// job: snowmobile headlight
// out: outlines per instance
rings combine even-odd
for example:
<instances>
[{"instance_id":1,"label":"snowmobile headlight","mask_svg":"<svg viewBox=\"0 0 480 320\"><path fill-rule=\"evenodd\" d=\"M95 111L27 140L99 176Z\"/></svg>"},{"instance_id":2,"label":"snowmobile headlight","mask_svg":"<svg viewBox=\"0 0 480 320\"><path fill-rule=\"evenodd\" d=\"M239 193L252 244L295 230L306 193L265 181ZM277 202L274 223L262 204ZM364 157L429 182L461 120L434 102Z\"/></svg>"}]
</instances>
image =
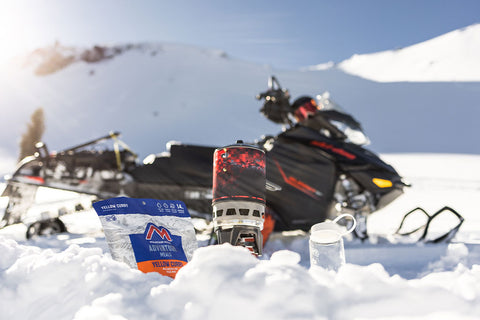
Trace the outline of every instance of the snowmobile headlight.
<instances>
[{"instance_id":1,"label":"snowmobile headlight","mask_svg":"<svg viewBox=\"0 0 480 320\"><path fill-rule=\"evenodd\" d=\"M384 179L377 178L373 178L372 181L372 182L380 188L388 188L393 186L393 185L392 181Z\"/></svg>"}]
</instances>

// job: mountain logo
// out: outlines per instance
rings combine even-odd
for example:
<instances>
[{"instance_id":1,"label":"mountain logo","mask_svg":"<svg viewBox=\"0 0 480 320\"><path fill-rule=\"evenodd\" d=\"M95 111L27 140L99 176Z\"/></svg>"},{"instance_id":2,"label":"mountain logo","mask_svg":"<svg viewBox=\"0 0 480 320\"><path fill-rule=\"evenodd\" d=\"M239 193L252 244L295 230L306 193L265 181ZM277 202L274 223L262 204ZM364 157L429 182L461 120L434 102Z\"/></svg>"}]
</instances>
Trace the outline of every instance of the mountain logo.
<instances>
[{"instance_id":1,"label":"mountain logo","mask_svg":"<svg viewBox=\"0 0 480 320\"><path fill-rule=\"evenodd\" d=\"M172 241L172 239L167 229L166 229L162 227L160 228L152 224L149 224L146 235L146 240L152 240L154 233L156 233L163 239L168 241Z\"/></svg>"}]
</instances>

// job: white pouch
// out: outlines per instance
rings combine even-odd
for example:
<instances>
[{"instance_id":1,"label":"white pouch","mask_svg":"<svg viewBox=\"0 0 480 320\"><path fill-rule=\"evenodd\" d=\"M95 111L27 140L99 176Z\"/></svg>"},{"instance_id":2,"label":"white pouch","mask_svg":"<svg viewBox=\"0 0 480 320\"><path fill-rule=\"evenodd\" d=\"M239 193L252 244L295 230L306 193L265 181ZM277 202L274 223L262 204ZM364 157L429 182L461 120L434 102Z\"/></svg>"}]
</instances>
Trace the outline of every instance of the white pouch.
<instances>
[{"instance_id":1,"label":"white pouch","mask_svg":"<svg viewBox=\"0 0 480 320\"><path fill-rule=\"evenodd\" d=\"M101 221L109 248L113 259L124 262L133 268L137 268L144 272L157 272L174 278L178 270L191 260L193 253L198 248L195 232L188 210L183 202L174 200L139 199L123 197L119 197L96 202L93 206Z\"/></svg>"}]
</instances>

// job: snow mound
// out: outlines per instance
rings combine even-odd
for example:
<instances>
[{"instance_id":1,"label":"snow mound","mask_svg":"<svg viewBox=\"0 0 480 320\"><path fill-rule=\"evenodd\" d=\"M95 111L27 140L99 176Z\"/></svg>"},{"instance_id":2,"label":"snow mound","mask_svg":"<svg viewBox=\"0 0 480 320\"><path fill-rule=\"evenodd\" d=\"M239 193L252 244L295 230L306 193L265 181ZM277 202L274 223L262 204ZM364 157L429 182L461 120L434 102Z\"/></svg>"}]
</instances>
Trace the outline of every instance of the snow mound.
<instances>
[{"instance_id":1,"label":"snow mound","mask_svg":"<svg viewBox=\"0 0 480 320\"><path fill-rule=\"evenodd\" d=\"M474 265L471 270L459 265L454 271L431 274L417 280L406 280L398 276L390 276L379 263L363 266L347 264L337 273L321 269L309 270L285 258L296 254L285 250L268 260L257 260L246 249L227 245L205 247L197 249L191 262L179 271L175 280L153 273L144 274L112 259L99 248L83 248L73 244L59 252L19 244L13 240L3 239L0 243L3 258L0 264L2 287L0 292L1 319L132 319L136 318L157 319L271 319L334 319L407 317L472 319L480 314L477 306L480 299L480 268ZM407 302L410 308L401 308Z\"/></svg>"},{"instance_id":2,"label":"snow mound","mask_svg":"<svg viewBox=\"0 0 480 320\"><path fill-rule=\"evenodd\" d=\"M196 319L426 319L478 319L480 315L480 220L474 199L478 199L480 188L480 174L477 169L480 155L391 154L382 156L403 174L412 185L403 196L385 208L371 215L369 219L370 240L365 242L345 238L346 264L337 272L309 268L308 233L297 231L272 234L264 249L264 255L257 260L247 249L227 245L207 246L200 243L190 262L180 270L175 280L157 273L145 274L112 259L98 219L93 209L74 213L65 222L70 232L47 237L25 239L25 225L12 225L0 230L0 311L0 319ZM442 205L450 205L460 211L465 220L453 243L429 244L387 240L406 211L418 204L432 212ZM53 189L52 194L44 192L45 206L52 197L60 198L61 194Z\"/></svg>"},{"instance_id":3,"label":"snow mound","mask_svg":"<svg viewBox=\"0 0 480 320\"><path fill-rule=\"evenodd\" d=\"M475 24L465 28L456 30L437 37L430 40L397 50L392 50L369 54L357 54L338 64L338 68L347 73L378 82L400 82L404 81L417 82L444 82L448 81L459 82L480 81L480 35L480 24Z\"/></svg>"}]
</instances>

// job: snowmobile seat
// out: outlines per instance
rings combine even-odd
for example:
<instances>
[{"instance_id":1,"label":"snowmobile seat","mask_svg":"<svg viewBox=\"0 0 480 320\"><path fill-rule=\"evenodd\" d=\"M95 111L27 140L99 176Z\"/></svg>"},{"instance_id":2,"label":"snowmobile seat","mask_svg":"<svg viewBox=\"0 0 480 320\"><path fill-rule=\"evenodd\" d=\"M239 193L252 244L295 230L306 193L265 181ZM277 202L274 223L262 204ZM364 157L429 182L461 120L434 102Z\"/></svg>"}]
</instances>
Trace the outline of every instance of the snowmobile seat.
<instances>
[{"instance_id":1,"label":"snowmobile seat","mask_svg":"<svg viewBox=\"0 0 480 320\"><path fill-rule=\"evenodd\" d=\"M211 187L213 176L213 155L215 148L211 147L180 145L172 145L170 151L170 155L157 157L153 163L140 166L130 172L136 182L143 183L155 183L179 185L185 185L205 187Z\"/></svg>"}]
</instances>

